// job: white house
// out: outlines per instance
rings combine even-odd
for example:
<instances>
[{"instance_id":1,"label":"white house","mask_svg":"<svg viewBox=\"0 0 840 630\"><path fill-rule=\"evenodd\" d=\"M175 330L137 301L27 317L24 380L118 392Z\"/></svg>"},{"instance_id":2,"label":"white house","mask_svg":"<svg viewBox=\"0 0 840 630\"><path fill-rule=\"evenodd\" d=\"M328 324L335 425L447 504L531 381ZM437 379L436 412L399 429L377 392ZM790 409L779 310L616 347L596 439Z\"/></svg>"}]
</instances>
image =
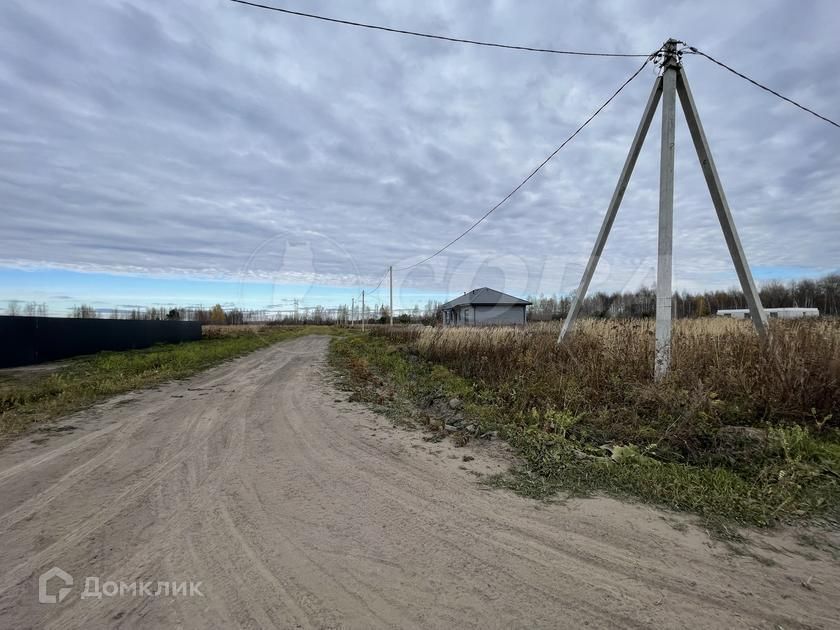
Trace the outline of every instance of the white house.
<instances>
[{"instance_id":1,"label":"white house","mask_svg":"<svg viewBox=\"0 0 840 630\"><path fill-rule=\"evenodd\" d=\"M485 287L470 291L442 305L443 325L451 326L525 325L526 321L526 307L532 303L525 300Z\"/></svg>"},{"instance_id":2,"label":"white house","mask_svg":"<svg viewBox=\"0 0 840 630\"><path fill-rule=\"evenodd\" d=\"M819 317L819 309L814 308L788 307L786 308L768 308L764 309L769 318L788 319ZM750 317L748 309L721 309L715 312L717 316L727 317L735 319L747 319Z\"/></svg>"}]
</instances>

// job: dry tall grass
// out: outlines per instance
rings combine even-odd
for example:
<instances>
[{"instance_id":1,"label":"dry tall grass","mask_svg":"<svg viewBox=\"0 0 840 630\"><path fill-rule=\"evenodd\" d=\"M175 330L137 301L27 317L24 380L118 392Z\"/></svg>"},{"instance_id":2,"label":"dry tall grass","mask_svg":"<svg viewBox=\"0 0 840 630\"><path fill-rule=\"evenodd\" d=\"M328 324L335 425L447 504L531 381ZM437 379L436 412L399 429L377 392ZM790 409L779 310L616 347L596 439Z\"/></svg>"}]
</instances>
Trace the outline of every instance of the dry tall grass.
<instances>
[{"instance_id":1,"label":"dry tall grass","mask_svg":"<svg viewBox=\"0 0 840 630\"><path fill-rule=\"evenodd\" d=\"M770 342L761 343L749 322L709 318L677 321L673 332L673 372L661 383L653 383L654 330L652 320L583 320L564 343L557 346L558 323L533 325L526 328L402 328L392 332L376 331L411 347L424 358L442 364L496 392L508 409L524 414L534 410L561 410L584 418L576 427L587 439L639 443L658 442L686 455L707 450L702 447L721 426L799 424L817 432L840 426L840 321L827 319L773 322Z\"/></svg>"}]
</instances>

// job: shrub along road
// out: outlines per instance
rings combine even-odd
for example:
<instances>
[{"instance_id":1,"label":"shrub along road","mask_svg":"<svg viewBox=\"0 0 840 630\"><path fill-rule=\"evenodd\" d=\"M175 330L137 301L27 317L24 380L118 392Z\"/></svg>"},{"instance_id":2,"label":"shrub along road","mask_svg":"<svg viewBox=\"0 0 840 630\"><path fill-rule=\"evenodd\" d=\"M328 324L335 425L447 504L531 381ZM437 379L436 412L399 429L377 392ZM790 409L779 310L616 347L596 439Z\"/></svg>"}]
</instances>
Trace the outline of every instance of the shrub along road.
<instances>
[{"instance_id":1,"label":"shrub along road","mask_svg":"<svg viewBox=\"0 0 840 630\"><path fill-rule=\"evenodd\" d=\"M309 336L271 346L179 382L120 396L63 419L44 444L43 434L22 436L0 452L0 568L0 627L467 627L785 627L833 627L840 615L836 591L840 567L827 550L801 546L786 532L756 535L755 555L736 555L682 517L608 499L575 500L557 504L540 503L482 485L479 477L507 465L495 449L423 441L422 434L397 428L333 387L325 361L328 338ZM153 582L199 582L202 596L117 594L105 584ZM38 603L38 575L55 565L73 576L74 585L62 603ZM98 577L103 597L81 597L89 577Z\"/></svg>"}]
</instances>

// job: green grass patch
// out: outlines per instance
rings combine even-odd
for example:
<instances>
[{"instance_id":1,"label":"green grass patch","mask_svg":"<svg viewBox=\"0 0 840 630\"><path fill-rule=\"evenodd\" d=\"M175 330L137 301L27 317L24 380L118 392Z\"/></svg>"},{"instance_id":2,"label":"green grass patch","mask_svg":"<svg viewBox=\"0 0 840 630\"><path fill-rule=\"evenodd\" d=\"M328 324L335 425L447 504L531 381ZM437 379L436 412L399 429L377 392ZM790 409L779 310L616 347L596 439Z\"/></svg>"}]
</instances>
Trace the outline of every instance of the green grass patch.
<instances>
[{"instance_id":1,"label":"green grass patch","mask_svg":"<svg viewBox=\"0 0 840 630\"><path fill-rule=\"evenodd\" d=\"M71 359L61 363L57 369L41 366L5 370L0 373L0 436L16 435L36 423L48 421L84 408L110 396L176 379L183 378L232 358L266 347L275 343L308 334L325 334L332 330L328 327L302 327L265 327L259 330L249 328L204 338L200 341L157 345L146 349L100 353Z\"/></svg>"},{"instance_id":2,"label":"green grass patch","mask_svg":"<svg viewBox=\"0 0 840 630\"><path fill-rule=\"evenodd\" d=\"M523 468L488 480L492 485L510 488L524 495L542 499L564 493L578 496L601 492L615 497L630 498L699 515L717 531L726 531L729 524L765 527L780 523L840 519L840 439L835 431L817 432L797 424L769 425L758 434L762 440L757 446L755 432L736 433L725 441L706 440L690 444L695 456L687 459L656 442L658 431L651 427L648 440L639 444L617 441L602 442L603 432L587 429L585 415L551 407L523 409L517 394L517 377L514 372L506 388L492 388L475 379L456 374L443 365L424 360L410 343L395 343L382 336L352 334L332 340L330 362L342 373L357 399L386 406L395 401L410 400L421 415L445 414L441 422L427 421L442 434L448 411L443 403L454 397L462 401L463 427L450 434L462 443L492 432L507 440L522 456Z\"/></svg>"}]
</instances>

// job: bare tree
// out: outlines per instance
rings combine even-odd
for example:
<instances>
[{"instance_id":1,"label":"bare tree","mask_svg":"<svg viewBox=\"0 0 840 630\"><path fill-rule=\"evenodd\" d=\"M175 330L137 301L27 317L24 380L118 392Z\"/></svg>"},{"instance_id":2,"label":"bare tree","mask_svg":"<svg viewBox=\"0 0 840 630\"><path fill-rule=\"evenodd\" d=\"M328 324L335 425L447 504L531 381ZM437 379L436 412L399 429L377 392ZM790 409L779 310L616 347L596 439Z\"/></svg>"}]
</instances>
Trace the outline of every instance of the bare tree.
<instances>
[{"instance_id":1,"label":"bare tree","mask_svg":"<svg viewBox=\"0 0 840 630\"><path fill-rule=\"evenodd\" d=\"M83 319L88 318L97 318L98 316L97 312L93 306L85 304L80 305L82 306L75 306L72 308L71 317L74 318L79 318Z\"/></svg>"}]
</instances>

